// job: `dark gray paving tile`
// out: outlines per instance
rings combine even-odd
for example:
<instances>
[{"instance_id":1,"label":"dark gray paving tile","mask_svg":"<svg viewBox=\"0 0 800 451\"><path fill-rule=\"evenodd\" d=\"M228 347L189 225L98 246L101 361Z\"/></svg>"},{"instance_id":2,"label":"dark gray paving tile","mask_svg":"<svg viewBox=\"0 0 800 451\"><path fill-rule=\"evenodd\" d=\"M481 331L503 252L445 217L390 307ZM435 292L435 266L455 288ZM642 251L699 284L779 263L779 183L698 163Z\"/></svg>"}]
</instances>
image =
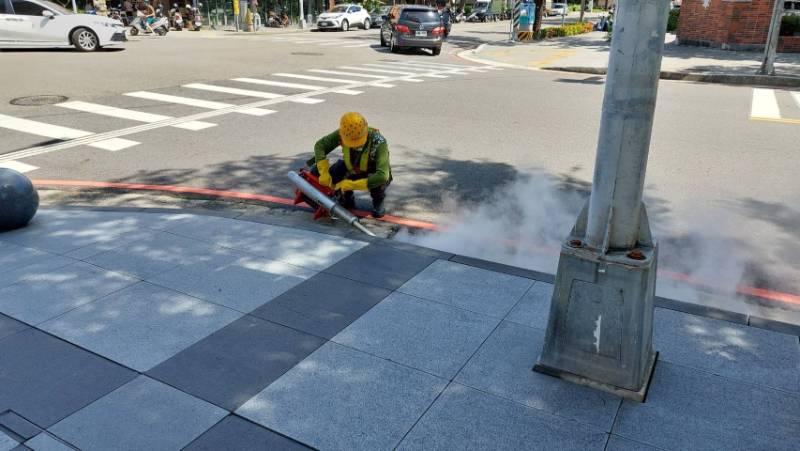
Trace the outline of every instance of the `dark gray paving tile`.
<instances>
[{"instance_id":1,"label":"dark gray paving tile","mask_svg":"<svg viewBox=\"0 0 800 451\"><path fill-rule=\"evenodd\" d=\"M654 325L654 348L660 352L661 360L708 371L733 379L796 392L800 392L800 344L797 336L786 335L761 329L659 308L655 310Z\"/></svg>"},{"instance_id":2,"label":"dark gray paving tile","mask_svg":"<svg viewBox=\"0 0 800 451\"><path fill-rule=\"evenodd\" d=\"M606 451L659 451L659 448L624 438L623 438L613 434L609 438L608 443L606 447Z\"/></svg>"},{"instance_id":3,"label":"dark gray paving tile","mask_svg":"<svg viewBox=\"0 0 800 451\"><path fill-rule=\"evenodd\" d=\"M796 450L800 428L800 395L740 382L705 372L659 360L648 394L647 401L642 404L623 402L613 432L618 435L665 449L693 449L716 450L746 449L781 450Z\"/></svg>"},{"instance_id":4,"label":"dark gray paving tile","mask_svg":"<svg viewBox=\"0 0 800 451\"><path fill-rule=\"evenodd\" d=\"M436 259L415 253L403 251L386 246L371 244L337 263L326 270L328 273L393 290L398 288L431 264Z\"/></svg>"},{"instance_id":5,"label":"dark gray paving tile","mask_svg":"<svg viewBox=\"0 0 800 451\"><path fill-rule=\"evenodd\" d=\"M41 432L39 427L12 411L6 411L0 415L0 426L5 429L19 436L24 440L27 440Z\"/></svg>"},{"instance_id":6,"label":"dark gray paving tile","mask_svg":"<svg viewBox=\"0 0 800 451\"><path fill-rule=\"evenodd\" d=\"M458 384L451 384L398 447L402 450L454 449L473 450L515 450L530 449L553 450L603 450L607 436L602 430L562 418Z\"/></svg>"},{"instance_id":7,"label":"dark gray paving tile","mask_svg":"<svg viewBox=\"0 0 800 451\"><path fill-rule=\"evenodd\" d=\"M51 427L50 432L83 450L174 450L182 448L226 416L226 411L145 376L140 376L132 381Z\"/></svg>"},{"instance_id":8,"label":"dark gray paving tile","mask_svg":"<svg viewBox=\"0 0 800 451\"><path fill-rule=\"evenodd\" d=\"M0 271L0 288L8 286L27 278L40 277L60 268L76 263L77 260L70 258L42 252L34 261L30 261L24 265L19 266Z\"/></svg>"},{"instance_id":9,"label":"dark gray paving tile","mask_svg":"<svg viewBox=\"0 0 800 451\"><path fill-rule=\"evenodd\" d=\"M445 380L330 342L315 352L237 410L238 414L315 448L351 450L356 449L389 449L395 446L445 387Z\"/></svg>"},{"instance_id":10,"label":"dark gray paving tile","mask_svg":"<svg viewBox=\"0 0 800 451\"><path fill-rule=\"evenodd\" d=\"M704 317L717 319L745 325L748 323L748 313L735 312L692 302L686 302L658 296L656 296L654 302L656 307L692 314Z\"/></svg>"},{"instance_id":11,"label":"dark gray paving tile","mask_svg":"<svg viewBox=\"0 0 800 451\"><path fill-rule=\"evenodd\" d=\"M395 292L333 338L332 341L448 379L452 378L489 335L498 323L497 319L438 303Z\"/></svg>"},{"instance_id":12,"label":"dark gray paving tile","mask_svg":"<svg viewBox=\"0 0 800 451\"><path fill-rule=\"evenodd\" d=\"M492 271L513 275L551 284L555 282L555 275L518 267L476 258L466 256L456 255L448 259L454 262Z\"/></svg>"},{"instance_id":13,"label":"dark gray paving tile","mask_svg":"<svg viewBox=\"0 0 800 451\"><path fill-rule=\"evenodd\" d=\"M75 451L75 448L66 444L52 436L46 432L42 432L24 444L35 451Z\"/></svg>"},{"instance_id":14,"label":"dark gray paving tile","mask_svg":"<svg viewBox=\"0 0 800 451\"><path fill-rule=\"evenodd\" d=\"M134 372L37 330L30 329L8 337L0 342L0 411L10 409L41 427L47 427L136 377Z\"/></svg>"},{"instance_id":15,"label":"dark gray paving tile","mask_svg":"<svg viewBox=\"0 0 800 451\"><path fill-rule=\"evenodd\" d=\"M7 316L0 314L0 340L8 336L12 335L25 329L29 327L25 324L15 320Z\"/></svg>"},{"instance_id":16,"label":"dark gray paving tile","mask_svg":"<svg viewBox=\"0 0 800 451\"><path fill-rule=\"evenodd\" d=\"M15 439L6 434L0 430L0 451L10 451L18 446L20 444Z\"/></svg>"},{"instance_id":17,"label":"dark gray paving tile","mask_svg":"<svg viewBox=\"0 0 800 451\"><path fill-rule=\"evenodd\" d=\"M29 448L23 444L21 444L11 450L12 451L32 451L31 448Z\"/></svg>"},{"instance_id":18,"label":"dark gray paving tile","mask_svg":"<svg viewBox=\"0 0 800 451\"><path fill-rule=\"evenodd\" d=\"M535 281L532 280L486 270L448 261L438 260L401 287L398 291L498 318L504 318Z\"/></svg>"},{"instance_id":19,"label":"dark gray paving tile","mask_svg":"<svg viewBox=\"0 0 800 451\"><path fill-rule=\"evenodd\" d=\"M20 246L10 243L0 241L0 273L7 273L34 263L40 262L45 259L54 257L54 254L47 253L42 251L27 247Z\"/></svg>"},{"instance_id":20,"label":"dark gray paving tile","mask_svg":"<svg viewBox=\"0 0 800 451\"><path fill-rule=\"evenodd\" d=\"M534 365L543 347L545 331L504 321L487 340L465 367L454 379L458 382L491 393L504 398L566 418L572 419L596 426L610 432L620 400L615 396L532 371Z\"/></svg>"},{"instance_id":21,"label":"dark gray paving tile","mask_svg":"<svg viewBox=\"0 0 800 451\"><path fill-rule=\"evenodd\" d=\"M232 411L257 394L324 343L322 339L250 316L245 316L214 333L149 371L148 375L188 393Z\"/></svg>"},{"instance_id":22,"label":"dark gray paving tile","mask_svg":"<svg viewBox=\"0 0 800 451\"><path fill-rule=\"evenodd\" d=\"M221 450L232 451L272 450L301 451L312 449L263 427L234 415L230 415L210 429L183 450L188 451L217 451Z\"/></svg>"},{"instance_id":23,"label":"dark gray paving tile","mask_svg":"<svg viewBox=\"0 0 800 451\"><path fill-rule=\"evenodd\" d=\"M506 320L531 327L541 329L547 329L550 307L554 289L552 284L540 282L536 282L512 310L506 318Z\"/></svg>"},{"instance_id":24,"label":"dark gray paving tile","mask_svg":"<svg viewBox=\"0 0 800 451\"><path fill-rule=\"evenodd\" d=\"M330 339L390 294L389 290L324 273L319 273L251 313L253 315L315 335Z\"/></svg>"}]
</instances>

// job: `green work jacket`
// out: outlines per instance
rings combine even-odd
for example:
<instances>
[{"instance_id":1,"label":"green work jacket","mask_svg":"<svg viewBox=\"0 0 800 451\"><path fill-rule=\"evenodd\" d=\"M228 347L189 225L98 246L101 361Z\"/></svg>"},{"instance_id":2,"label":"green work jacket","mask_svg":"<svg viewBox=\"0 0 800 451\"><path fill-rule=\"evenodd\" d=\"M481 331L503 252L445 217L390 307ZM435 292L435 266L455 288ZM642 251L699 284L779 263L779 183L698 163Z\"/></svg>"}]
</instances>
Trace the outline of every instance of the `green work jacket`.
<instances>
[{"instance_id":1,"label":"green work jacket","mask_svg":"<svg viewBox=\"0 0 800 451\"><path fill-rule=\"evenodd\" d=\"M369 128L368 137L365 145L360 149L352 149L342 144L338 129L318 140L314 149L315 157L307 162L310 166L318 161L326 158L328 154L341 145L343 157L349 175L356 175L367 174L367 188L371 189L383 185L391 179L391 172L388 145L385 139L377 129Z\"/></svg>"}]
</instances>

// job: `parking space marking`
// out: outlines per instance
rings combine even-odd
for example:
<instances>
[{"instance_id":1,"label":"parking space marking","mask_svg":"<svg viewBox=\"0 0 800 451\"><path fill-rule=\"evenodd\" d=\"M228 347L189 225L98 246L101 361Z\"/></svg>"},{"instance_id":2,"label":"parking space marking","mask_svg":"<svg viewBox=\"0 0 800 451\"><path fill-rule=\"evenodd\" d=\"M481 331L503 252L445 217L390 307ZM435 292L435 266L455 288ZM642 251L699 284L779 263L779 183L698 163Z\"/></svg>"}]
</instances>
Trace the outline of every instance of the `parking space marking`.
<instances>
[{"instance_id":1,"label":"parking space marking","mask_svg":"<svg viewBox=\"0 0 800 451\"><path fill-rule=\"evenodd\" d=\"M219 102L205 100L157 93L145 91L139 91L122 94L127 96L168 103L172 103L212 110L222 110L236 107L236 105ZM263 116L275 113L277 111L257 108L243 108L232 111L253 116Z\"/></svg>"},{"instance_id":2,"label":"parking space marking","mask_svg":"<svg viewBox=\"0 0 800 451\"><path fill-rule=\"evenodd\" d=\"M56 104L56 106L72 110L84 112L139 122L152 123L172 118L168 116L127 109L112 107L93 103L78 101L67 102ZM216 124L198 121L193 121L176 125L175 127L195 131L216 126Z\"/></svg>"}]
</instances>

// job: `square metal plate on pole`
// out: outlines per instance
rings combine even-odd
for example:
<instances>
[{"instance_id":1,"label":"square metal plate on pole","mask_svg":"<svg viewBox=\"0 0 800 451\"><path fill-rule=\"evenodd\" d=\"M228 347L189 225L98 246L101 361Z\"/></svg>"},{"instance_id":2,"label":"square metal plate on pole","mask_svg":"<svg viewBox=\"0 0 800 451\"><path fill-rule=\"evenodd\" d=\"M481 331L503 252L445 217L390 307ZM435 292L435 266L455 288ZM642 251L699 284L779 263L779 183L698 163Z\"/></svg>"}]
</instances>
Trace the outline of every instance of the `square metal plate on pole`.
<instances>
[{"instance_id":1,"label":"square metal plate on pole","mask_svg":"<svg viewBox=\"0 0 800 451\"><path fill-rule=\"evenodd\" d=\"M592 192L569 237L562 246L544 348L533 370L581 384L594 387L633 400L644 401L657 358L652 346L653 316L658 247L652 237L642 196L656 101L669 4L669 0L619 0L617 7L606 80Z\"/></svg>"}]
</instances>

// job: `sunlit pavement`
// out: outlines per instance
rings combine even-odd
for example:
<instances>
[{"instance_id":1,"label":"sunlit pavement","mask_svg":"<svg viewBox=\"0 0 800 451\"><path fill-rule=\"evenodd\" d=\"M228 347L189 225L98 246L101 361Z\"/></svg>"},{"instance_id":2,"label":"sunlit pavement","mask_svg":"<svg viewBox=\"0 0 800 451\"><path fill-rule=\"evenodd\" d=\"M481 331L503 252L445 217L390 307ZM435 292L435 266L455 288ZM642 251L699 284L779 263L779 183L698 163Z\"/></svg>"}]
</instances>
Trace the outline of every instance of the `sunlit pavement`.
<instances>
[{"instance_id":1,"label":"sunlit pavement","mask_svg":"<svg viewBox=\"0 0 800 451\"><path fill-rule=\"evenodd\" d=\"M10 450L22 443L33 449L238 449L615 449L795 449L800 425L800 347L796 328L793 335L680 312L680 302L656 309L654 347L661 353L646 402L640 405L530 371L542 346L552 288L545 275L332 228L313 231L271 224L269 216L230 218L147 210L44 209L29 227L0 235L0 450Z\"/></svg>"}]
</instances>

